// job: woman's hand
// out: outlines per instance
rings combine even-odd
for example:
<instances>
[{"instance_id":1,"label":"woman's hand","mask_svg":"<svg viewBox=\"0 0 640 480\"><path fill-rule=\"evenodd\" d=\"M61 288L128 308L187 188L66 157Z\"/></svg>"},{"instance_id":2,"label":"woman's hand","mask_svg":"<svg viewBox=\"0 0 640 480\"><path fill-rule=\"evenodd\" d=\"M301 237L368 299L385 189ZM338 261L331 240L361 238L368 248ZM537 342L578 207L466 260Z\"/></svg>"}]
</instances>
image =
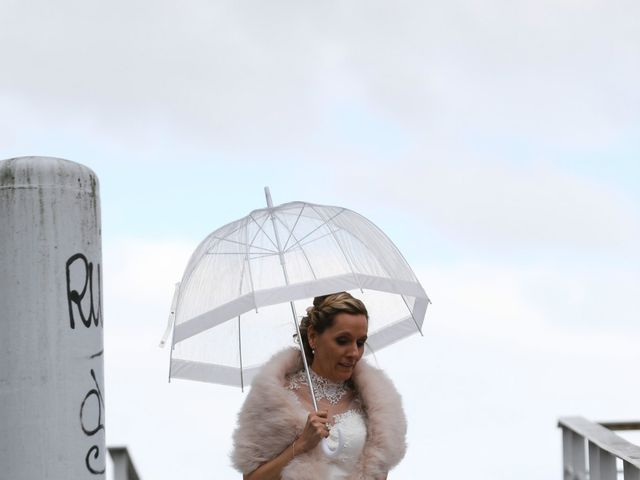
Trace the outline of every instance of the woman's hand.
<instances>
[{"instance_id":1,"label":"woman's hand","mask_svg":"<svg viewBox=\"0 0 640 480\"><path fill-rule=\"evenodd\" d=\"M300 436L296 442L296 455L298 452L302 453L312 449L324 438L329 437L328 416L328 411L324 410L321 411L309 413L306 424Z\"/></svg>"}]
</instances>

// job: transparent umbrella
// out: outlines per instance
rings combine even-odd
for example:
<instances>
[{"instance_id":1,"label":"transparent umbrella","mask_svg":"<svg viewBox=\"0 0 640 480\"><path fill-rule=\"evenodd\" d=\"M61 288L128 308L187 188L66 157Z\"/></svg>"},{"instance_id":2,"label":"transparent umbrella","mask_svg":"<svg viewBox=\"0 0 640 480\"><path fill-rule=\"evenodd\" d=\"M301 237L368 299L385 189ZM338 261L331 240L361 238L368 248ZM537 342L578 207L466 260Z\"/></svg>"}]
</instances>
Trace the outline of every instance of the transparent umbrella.
<instances>
[{"instance_id":1,"label":"transparent umbrella","mask_svg":"<svg viewBox=\"0 0 640 480\"><path fill-rule=\"evenodd\" d=\"M217 229L203 240L192 255L181 280L176 286L169 322L162 345L173 328L169 377L224 384L245 388L262 365L277 351L293 344L300 318L297 313L312 304L313 297L347 290L365 303L369 312L369 328L365 351L367 355L415 333L420 333L430 300L403 256L387 236L369 220L353 211L340 207L294 202L273 207L269 190L266 186L267 208L255 210L245 217ZM302 355L314 406L318 410L306 361Z\"/></svg>"}]
</instances>

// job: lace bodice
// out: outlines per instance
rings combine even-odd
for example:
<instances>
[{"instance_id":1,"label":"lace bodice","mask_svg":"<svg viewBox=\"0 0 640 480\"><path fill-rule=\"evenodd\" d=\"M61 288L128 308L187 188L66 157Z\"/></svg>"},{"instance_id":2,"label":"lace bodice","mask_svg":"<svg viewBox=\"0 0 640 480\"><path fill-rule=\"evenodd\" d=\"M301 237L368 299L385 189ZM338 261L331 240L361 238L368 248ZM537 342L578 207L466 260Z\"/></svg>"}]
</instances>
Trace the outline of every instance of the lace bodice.
<instances>
[{"instance_id":1,"label":"lace bodice","mask_svg":"<svg viewBox=\"0 0 640 480\"><path fill-rule=\"evenodd\" d=\"M365 444L367 432L366 424L364 415L362 411L354 409L355 410L349 410L340 414L334 415L334 423L331 429L328 440L329 446L333 449L337 446L338 442L337 427L340 431L344 440L344 446L337 456L328 459L329 465L329 478L333 480L340 480L347 479L354 470Z\"/></svg>"},{"instance_id":2,"label":"lace bodice","mask_svg":"<svg viewBox=\"0 0 640 480\"><path fill-rule=\"evenodd\" d=\"M340 453L334 457L328 458L330 474L328 478L335 480L347 479L354 470L364 446L367 433L366 418L359 396L355 390L347 384L333 382L318 375L311 370L312 381L319 409L328 411L330 434L327 440L332 449L338 445L338 437L337 428L341 432L344 442L344 447ZM308 411L313 411L313 405L305 371L303 370L288 376L288 388L293 391L303 407Z\"/></svg>"}]
</instances>

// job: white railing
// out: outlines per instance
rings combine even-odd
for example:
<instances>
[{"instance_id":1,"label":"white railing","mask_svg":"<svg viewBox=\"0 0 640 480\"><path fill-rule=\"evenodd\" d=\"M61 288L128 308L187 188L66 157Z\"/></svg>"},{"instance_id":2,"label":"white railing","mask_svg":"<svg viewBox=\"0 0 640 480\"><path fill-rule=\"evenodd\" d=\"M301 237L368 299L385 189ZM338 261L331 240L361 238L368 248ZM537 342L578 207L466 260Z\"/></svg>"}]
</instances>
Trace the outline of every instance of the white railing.
<instances>
[{"instance_id":1,"label":"white railing","mask_svg":"<svg viewBox=\"0 0 640 480\"><path fill-rule=\"evenodd\" d=\"M128 450L127 447L108 447L108 451L111 457L113 464L113 480L140 480Z\"/></svg>"},{"instance_id":2,"label":"white railing","mask_svg":"<svg viewBox=\"0 0 640 480\"><path fill-rule=\"evenodd\" d=\"M640 447L616 435L612 430L635 430L640 429L640 422L625 422L595 423L580 417L564 417L559 420L558 425L562 430L563 446L563 480L618 480L619 473L624 480L640 480ZM618 471L617 463L622 463L622 470Z\"/></svg>"}]
</instances>

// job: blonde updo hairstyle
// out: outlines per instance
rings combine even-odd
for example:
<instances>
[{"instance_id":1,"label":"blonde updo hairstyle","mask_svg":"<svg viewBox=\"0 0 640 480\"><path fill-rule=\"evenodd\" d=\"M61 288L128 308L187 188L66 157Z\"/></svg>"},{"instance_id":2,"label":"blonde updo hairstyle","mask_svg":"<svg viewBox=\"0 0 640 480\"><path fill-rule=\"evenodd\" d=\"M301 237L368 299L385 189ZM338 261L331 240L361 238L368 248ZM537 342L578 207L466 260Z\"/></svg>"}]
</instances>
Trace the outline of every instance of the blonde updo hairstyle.
<instances>
[{"instance_id":1,"label":"blonde updo hairstyle","mask_svg":"<svg viewBox=\"0 0 640 480\"><path fill-rule=\"evenodd\" d=\"M312 306L306 309L307 315L301 319L300 330L302 343L307 362L311 364L313 360L314 356L312 349L309 343L308 334L310 326L318 334L322 334L325 330L333 325L335 316L340 313L347 313L357 315L362 314L369 319L367 310L363 302L345 291L333 294L315 297Z\"/></svg>"}]
</instances>

